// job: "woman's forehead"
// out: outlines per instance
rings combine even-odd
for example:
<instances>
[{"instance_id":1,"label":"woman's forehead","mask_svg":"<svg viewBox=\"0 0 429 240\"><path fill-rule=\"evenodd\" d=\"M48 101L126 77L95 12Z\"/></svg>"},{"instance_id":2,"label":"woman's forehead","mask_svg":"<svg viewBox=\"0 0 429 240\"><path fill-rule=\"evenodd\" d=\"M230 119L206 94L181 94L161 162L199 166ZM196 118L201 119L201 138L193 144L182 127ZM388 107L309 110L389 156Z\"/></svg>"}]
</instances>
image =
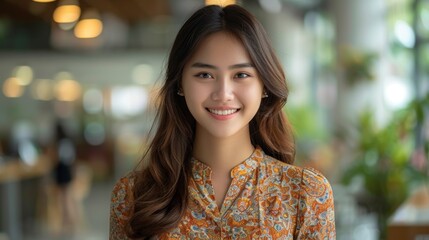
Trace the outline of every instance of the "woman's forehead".
<instances>
[{"instance_id":1,"label":"woman's forehead","mask_svg":"<svg viewBox=\"0 0 429 240\"><path fill-rule=\"evenodd\" d=\"M187 65L191 65L196 62L200 62L213 65L226 66L235 64L252 63L247 50L239 39L234 35L224 31L211 34L206 37L200 42Z\"/></svg>"}]
</instances>

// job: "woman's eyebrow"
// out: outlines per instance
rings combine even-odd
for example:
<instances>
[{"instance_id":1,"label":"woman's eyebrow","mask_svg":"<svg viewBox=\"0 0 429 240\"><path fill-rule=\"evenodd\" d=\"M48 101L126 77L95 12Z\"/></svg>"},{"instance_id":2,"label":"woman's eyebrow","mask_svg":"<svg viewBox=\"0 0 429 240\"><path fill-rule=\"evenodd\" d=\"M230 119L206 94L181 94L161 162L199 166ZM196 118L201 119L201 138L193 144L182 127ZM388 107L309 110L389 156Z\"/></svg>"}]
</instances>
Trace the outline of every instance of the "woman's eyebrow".
<instances>
[{"instance_id":1,"label":"woman's eyebrow","mask_svg":"<svg viewBox=\"0 0 429 240\"><path fill-rule=\"evenodd\" d=\"M254 68L254 65L250 63L242 63L238 64L235 64L229 67L229 69L244 68Z\"/></svg>"},{"instance_id":2,"label":"woman's eyebrow","mask_svg":"<svg viewBox=\"0 0 429 240\"><path fill-rule=\"evenodd\" d=\"M215 69L215 70L219 69L219 68L213 65L199 62L197 62L193 64L192 63L191 67L196 68L204 68ZM254 68L254 65L250 63L238 63L240 64L235 64L228 67L228 69L246 68Z\"/></svg>"}]
</instances>

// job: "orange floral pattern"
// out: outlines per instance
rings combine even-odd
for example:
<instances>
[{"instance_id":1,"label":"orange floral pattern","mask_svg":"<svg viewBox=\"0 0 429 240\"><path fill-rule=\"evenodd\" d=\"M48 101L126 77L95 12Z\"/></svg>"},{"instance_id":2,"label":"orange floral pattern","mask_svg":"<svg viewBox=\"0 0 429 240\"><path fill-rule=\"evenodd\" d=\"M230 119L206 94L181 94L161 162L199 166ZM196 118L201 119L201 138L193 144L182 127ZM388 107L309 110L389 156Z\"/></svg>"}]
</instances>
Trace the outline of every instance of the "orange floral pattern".
<instances>
[{"instance_id":1,"label":"orange floral pattern","mask_svg":"<svg viewBox=\"0 0 429 240\"><path fill-rule=\"evenodd\" d=\"M256 148L253 154L241 164L235 167L231 172L232 182L220 209L216 204L214 192L210 177L212 171L206 164L192 158L192 176L189 187L188 209L176 228L158 237L158 239L297 239L305 240L314 239L335 239L334 201L331 187L326 178L316 170L294 166L279 161L265 154L260 148ZM124 231L132 203L132 178L128 176L120 179L114 188L112 193L110 225L110 240L127 240Z\"/></svg>"}]
</instances>

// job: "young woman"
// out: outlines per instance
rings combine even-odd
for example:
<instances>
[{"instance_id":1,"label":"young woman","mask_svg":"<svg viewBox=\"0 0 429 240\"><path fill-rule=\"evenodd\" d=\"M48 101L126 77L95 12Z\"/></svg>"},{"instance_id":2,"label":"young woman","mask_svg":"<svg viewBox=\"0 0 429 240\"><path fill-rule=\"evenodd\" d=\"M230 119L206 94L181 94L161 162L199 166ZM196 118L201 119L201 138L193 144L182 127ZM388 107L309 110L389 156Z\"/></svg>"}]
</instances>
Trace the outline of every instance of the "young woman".
<instances>
[{"instance_id":1,"label":"young woman","mask_svg":"<svg viewBox=\"0 0 429 240\"><path fill-rule=\"evenodd\" d=\"M246 10L236 5L221 7L212 5L203 8L194 13L181 28L170 52L165 81L160 94L157 129L144 160L144 166L119 180L112 193L110 228L110 239L335 239L334 209L332 191L328 181L317 171L293 166L294 154L294 143L291 129L282 110L288 95L285 76L260 23Z\"/></svg>"}]
</instances>

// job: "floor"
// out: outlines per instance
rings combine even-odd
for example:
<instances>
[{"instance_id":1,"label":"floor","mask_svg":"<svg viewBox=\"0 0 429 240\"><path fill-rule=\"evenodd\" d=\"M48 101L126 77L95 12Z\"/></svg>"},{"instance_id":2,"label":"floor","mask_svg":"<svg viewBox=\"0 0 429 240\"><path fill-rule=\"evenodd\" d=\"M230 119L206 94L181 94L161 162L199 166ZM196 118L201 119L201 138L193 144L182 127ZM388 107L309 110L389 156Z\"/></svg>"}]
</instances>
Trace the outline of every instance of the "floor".
<instances>
[{"instance_id":1,"label":"floor","mask_svg":"<svg viewBox=\"0 0 429 240\"><path fill-rule=\"evenodd\" d=\"M103 240L108 239L109 227L109 217L110 195L114 183L109 181L110 182L97 182L92 185L88 195L85 198L83 202L83 215L80 224L79 230L72 234L50 234L45 231L40 231L35 235L34 233L30 234L23 233L23 240L70 240ZM0 235L0 240L4 240L1 237ZM8 240L15 240L5 238Z\"/></svg>"}]
</instances>

